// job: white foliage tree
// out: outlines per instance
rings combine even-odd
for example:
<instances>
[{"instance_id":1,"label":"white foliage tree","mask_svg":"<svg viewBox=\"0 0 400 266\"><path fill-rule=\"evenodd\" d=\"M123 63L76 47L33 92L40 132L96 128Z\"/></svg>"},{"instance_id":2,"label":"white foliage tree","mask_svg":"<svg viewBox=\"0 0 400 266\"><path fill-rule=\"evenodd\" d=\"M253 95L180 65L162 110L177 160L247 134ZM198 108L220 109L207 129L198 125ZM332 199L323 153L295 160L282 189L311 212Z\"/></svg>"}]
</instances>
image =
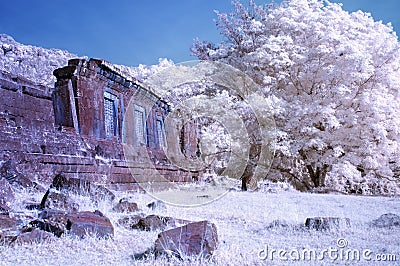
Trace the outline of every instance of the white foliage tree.
<instances>
[{"instance_id":1,"label":"white foliage tree","mask_svg":"<svg viewBox=\"0 0 400 266\"><path fill-rule=\"evenodd\" d=\"M248 8L238 2L234 2L234 11L230 14L217 13L218 18L217 25L226 40L217 45L204 41L196 40L191 51L201 59L222 61L242 70L260 84L266 97L275 110L275 118L278 129L277 155L269 178L280 178L289 179L300 188L305 189L324 187L349 193L376 194L399 194L400 138L400 55L398 39L391 26L374 21L370 14L359 11L351 13L344 11L341 5L320 0L291 0L278 5L274 4L258 6L251 1Z\"/></svg>"}]
</instances>

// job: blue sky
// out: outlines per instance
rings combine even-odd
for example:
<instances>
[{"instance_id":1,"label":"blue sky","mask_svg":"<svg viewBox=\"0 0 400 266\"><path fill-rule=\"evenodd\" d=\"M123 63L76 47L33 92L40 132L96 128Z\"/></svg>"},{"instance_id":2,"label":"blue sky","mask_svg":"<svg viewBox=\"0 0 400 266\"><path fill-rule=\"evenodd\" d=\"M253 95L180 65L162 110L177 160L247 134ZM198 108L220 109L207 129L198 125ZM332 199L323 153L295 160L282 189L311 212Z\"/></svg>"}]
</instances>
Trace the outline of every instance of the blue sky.
<instances>
[{"instance_id":1,"label":"blue sky","mask_svg":"<svg viewBox=\"0 0 400 266\"><path fill-rule=\"evenodd\" d=\"M117 64L133 65L144 64L154 64L158 62L158 58L165 57L171 59L175 62L197 59L190 55L190 47L197 36L202 40L219 42L221 38L213 21L216 17L213 10L224 12L232 10L231 0L119 0L115 1L95 0L56 0L38 1L12 0L1 3L0 32L12 35L17 42L49 48L60 48L82 56L86 55L90 57L102 58ZM353 11L360 9L371 13L375 20L382 20L386 23L391 21L396 31L400 33L400 21L398 17L400 6L400 0L332 0L332 2L342 2L344 10ZM271 2L268 0L255 0L259 4ZM242 1L247 4L247 0Z\"/></svg>"}]
</instances>

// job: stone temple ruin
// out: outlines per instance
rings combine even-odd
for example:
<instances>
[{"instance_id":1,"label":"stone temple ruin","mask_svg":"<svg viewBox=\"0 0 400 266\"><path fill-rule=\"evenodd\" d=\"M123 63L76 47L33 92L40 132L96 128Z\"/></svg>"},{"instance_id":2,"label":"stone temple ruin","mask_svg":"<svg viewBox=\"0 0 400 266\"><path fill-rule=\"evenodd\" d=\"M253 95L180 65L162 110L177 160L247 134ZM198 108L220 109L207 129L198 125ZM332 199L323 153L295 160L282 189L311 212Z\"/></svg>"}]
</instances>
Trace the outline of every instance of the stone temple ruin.
<instances>
[{"instance_id":1,"label":"stone temple ruin","mask_svg":"<svg viewBox=\"0 0 400 266\"><path fill-rule=\"evenodd\" d=\"M150 88L146 88L138 81L125 77L107 61L95 59L70 59L67 66L54 70L57 81L54 88L37 85L21 77L0 71L0 161L11 162L28 180L37 181L46 185L50 183L57 174L61 173L68 178L75 178L97 182L117 190L134 190L139 189L138 179L142 180L146 175L147 166L144 162L143 148L147 153L156 169L170 181L190 181L198 178L199 173L178 168L167 159L162 148L165 143L164 119L170 110L169 104L161 100ZM197 141L195 129L185 126L179 139L182 152L187 156L195 156ZM141 151L131 157L131 165L138 165L133 169L128 166L123 149L123 143L130 143ZM130 127L133 138L124 139L123 132L124 125ZM133 119L133 124L123 125L127 111ZM149 102L157 103L148 110L144 106ZM127 108L131 99L133 99L133 107Z\"/></svg>"}]
</instances>

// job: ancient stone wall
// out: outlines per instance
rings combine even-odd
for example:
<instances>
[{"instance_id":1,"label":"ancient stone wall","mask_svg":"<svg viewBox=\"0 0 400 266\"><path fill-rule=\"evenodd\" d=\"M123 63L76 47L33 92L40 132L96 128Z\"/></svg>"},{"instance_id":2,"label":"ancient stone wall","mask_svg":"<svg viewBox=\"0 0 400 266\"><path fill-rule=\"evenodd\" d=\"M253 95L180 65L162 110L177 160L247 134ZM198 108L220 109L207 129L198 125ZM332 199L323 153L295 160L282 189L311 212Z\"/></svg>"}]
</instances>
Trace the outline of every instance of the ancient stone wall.
<instances>
[{"instance_id":1,"label":"ancient stone wall","mask_svg":"<svg viewBox=\"0 0 400 266\"><path fill-rule=\"evenodd\" d=\"M136 178L143 180L151 163L170 180L179 181L190 181L199 174L179 169L171 164L162 151L162 141L157 132L157 125L168 110L168 105L158 100L152 92L140 86L137 82L128 80L115 71L102 64L101 60L74 60L69 61L69 66L55 71L58 80L55 89L36 85L25 79L4 72L0 72L0 162L12 160L20 173L32 180L48 186L56 174L62 173L66 176L94 181L115 189L139 189ZM150 99L156 102L148 111L146 127L144 128L145 142L138 146L137 154L133 157L135 167L132 171L132 161L128 166L122 146L123 138L122 129L126 108L133 96L138 107ZM152 160L150 165L147 156Z\"/></svg>"}]
</instances>

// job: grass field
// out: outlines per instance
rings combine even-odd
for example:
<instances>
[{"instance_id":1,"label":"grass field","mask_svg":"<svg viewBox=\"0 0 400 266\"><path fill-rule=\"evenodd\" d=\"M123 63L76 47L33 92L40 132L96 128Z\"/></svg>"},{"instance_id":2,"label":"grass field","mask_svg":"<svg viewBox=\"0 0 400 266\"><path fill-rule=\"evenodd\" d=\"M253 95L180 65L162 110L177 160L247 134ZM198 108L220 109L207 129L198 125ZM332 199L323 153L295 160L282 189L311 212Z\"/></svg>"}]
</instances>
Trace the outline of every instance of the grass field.
<instances>
[{"instance_id":1,"label":"grass field","mask_svg":"<svg viewBox=\"0 0 400 266\"><path fill-rule=\"evenodd\" d=\"M370 225L373 220L386 213L400 214L400 198L335 195L300 193L287 188L278 187L252 192L232 191L220 199L209 204L191 208L185 207L167 206L167 208L153 211L149 210L145 205L155 200L145 193L120 193L118 197L130 197L137 202L143 213L148 214L152 213L195 221L208 220L216 224L219 237L219 247L210 260L204 260L196 258L187 258L183 260L151 257L147 260L134 261L133 254L142 252L153 245L159 232L144 232L136 230L129 230L117 225L117 219L127 215L111 212L112 204L104 202L96 206L85 197L77 197L81 210L91 210L98 209L111 219L115 228L115 238L107 240L90 237L81 240L66 236L48 243L18 245L13 247L0 246L0 265L179 265L320 265L400 265L400 227L386 228L377 228ZM347 217L351 219L351 228L341 230L322 232L304 228L306 218L317 216ZM317 254L316 258L307 257L293 260L296 255L309 250ZM356 260L345 254L360 251L360 260ZM34 198L40 196L26 194L17 199L21 201L27 197ZM377 261L377 259L383 259L391 261Z\"/></svg>"}]
</instances>

